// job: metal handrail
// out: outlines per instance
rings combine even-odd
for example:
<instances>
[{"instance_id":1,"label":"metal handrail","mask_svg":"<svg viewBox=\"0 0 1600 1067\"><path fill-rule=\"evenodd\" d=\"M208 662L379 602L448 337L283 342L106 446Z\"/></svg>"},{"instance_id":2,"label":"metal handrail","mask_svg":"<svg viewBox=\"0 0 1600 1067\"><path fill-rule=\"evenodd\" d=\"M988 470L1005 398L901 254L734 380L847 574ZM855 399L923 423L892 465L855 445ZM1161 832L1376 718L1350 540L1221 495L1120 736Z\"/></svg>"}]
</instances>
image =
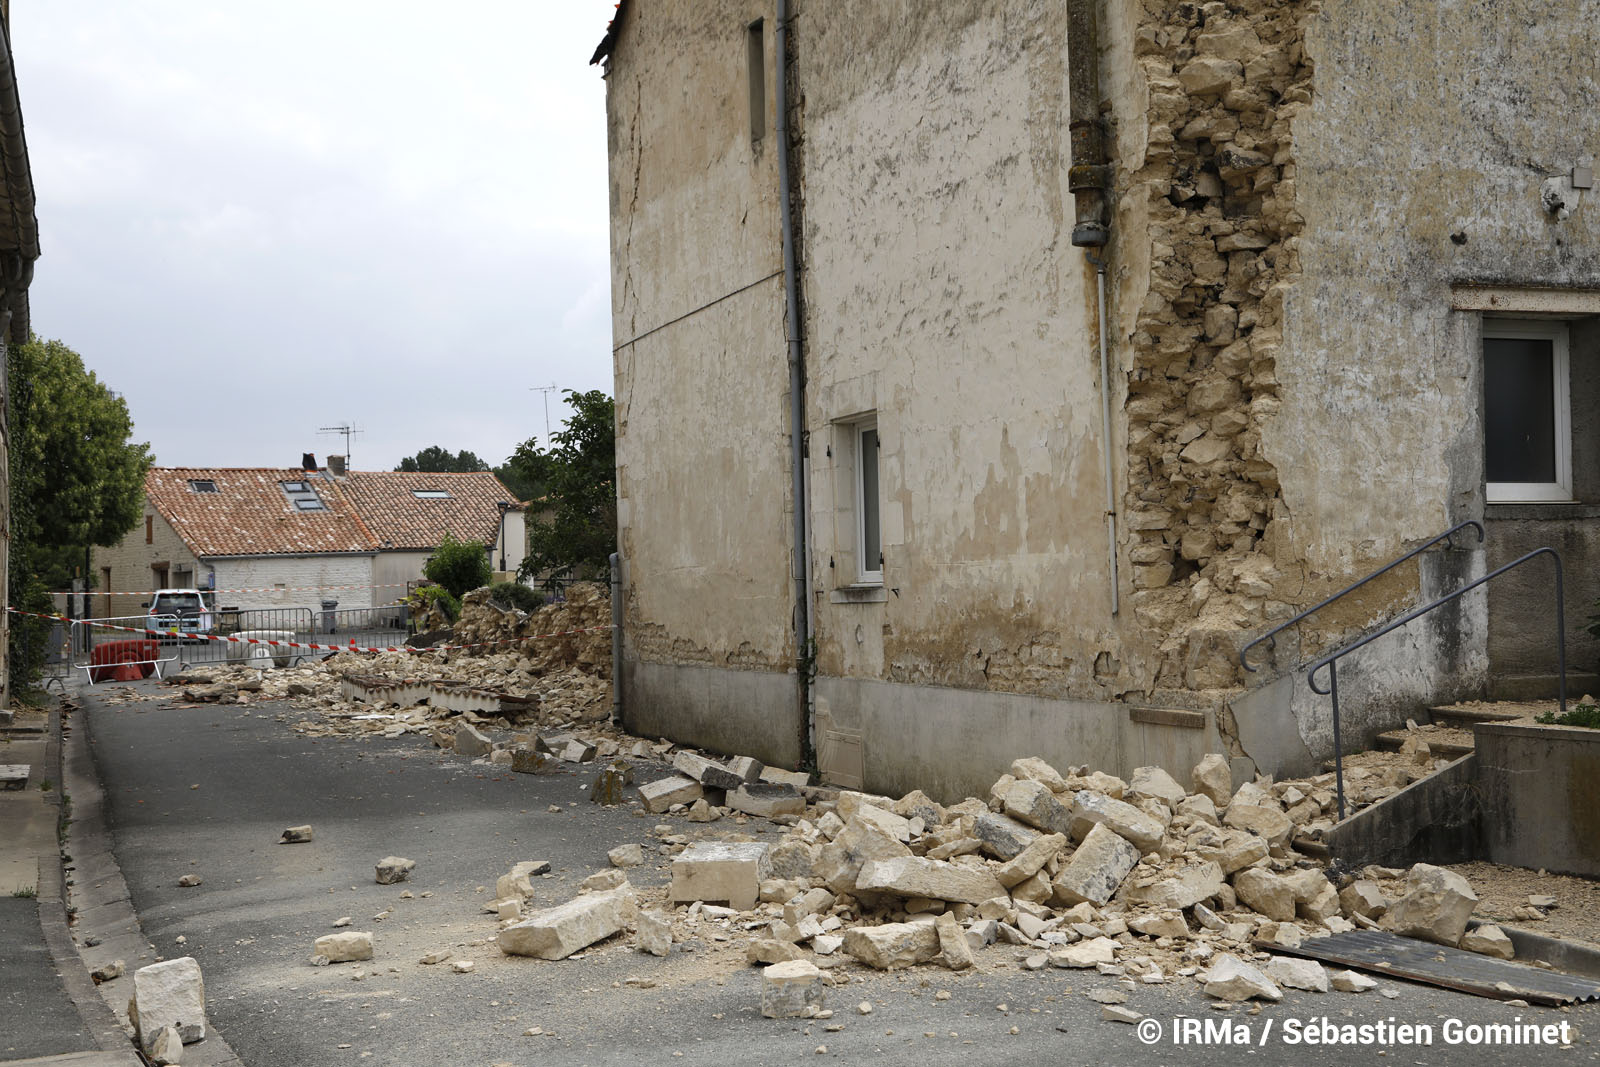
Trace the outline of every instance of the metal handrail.
<instances>
[{"instance_id":1,"label":"metal handrail","mask_svg":"<svg viewBox=\"0 0 1600 1067\"><path fill-rule=\"evenodd\" d=\"M1239 655L1241 666L1248 672L1255 672L1259 669L1248 662L1248 654L1251 649L1265 642L1275 647L1275 636L1342 597L1390 571L1443 541L1453 548L1453 535L1468 527L1474 528L1478 535L1478 541L1481 545L1486 537L1483 525L1478 520L1466 520L1355 582L1347 586L1248 643L1241 649Z\"/></svg>"},{"instance_id":2,"label":"metal handrail","mask_svg":"<svg viewBox=\"0 0 1600 1067\"><path fill-rule=\"evenodd\" d=\"M1451 593L1437 599L1398 618L1384 627L1324 656L1311 665L1306 675L1311 691L1332 697L1332 718L1339 820L1345 819L1345 809L1337 673L1337 660L1427 613L1451 601L1538 556L1550 555L1555 567L1555 607L1558 665L1558 694L1561 714L1566 714L1565 640L1563 574L1560 554L1552 547L1540 547ZM1324 667L1328 667L1329 687L1319 687L1315 676Z\"/></svg>"}]
</instances>

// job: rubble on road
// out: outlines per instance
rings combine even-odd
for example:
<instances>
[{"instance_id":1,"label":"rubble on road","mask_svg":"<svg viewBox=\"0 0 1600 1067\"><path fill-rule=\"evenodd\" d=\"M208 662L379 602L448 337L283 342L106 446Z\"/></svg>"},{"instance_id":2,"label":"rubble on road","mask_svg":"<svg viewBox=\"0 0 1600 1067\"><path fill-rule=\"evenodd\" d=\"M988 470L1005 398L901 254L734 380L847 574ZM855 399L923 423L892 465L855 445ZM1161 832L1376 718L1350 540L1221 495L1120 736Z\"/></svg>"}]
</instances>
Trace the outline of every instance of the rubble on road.
<instances>
[{"instance_id":1,"label":"rubble on road","mask_svg":"<svg viewBox=\"0 0 1600 1067\"><path fill-rule=\"evenodd\" d=\"M133 992L128 1005L128 1017L135 1030L135 1037L143 1050L150 1053L164 1030L175 1028L183 1045L202 1041L206 1035L204 984L199 965L193 957L182 957L145 966L132 972Z\"/></svg>"},{"instance_id":2,"label":"rubble on road","mask_svg":"<svg viewBox=\"0 0 1600 1067\"><path fill-rule=\"evenodd\" d=\"M339 933L324 935L317 938L314 945L314 952L316 956L324 957L329 963L350 962L372 960L374 953L373 933L367 932L344 931Z\"/></svg>"},{"instance_id":3,"label":"rubble on road","mask_svg":"<svg viewBox=\"0 0 1600 1067\"><path fill-rule=\"evenodd\" d=\"M387 856L379 861L375 866L375 879L378 884L394 884L408 880L416 865L413 860L396 856Z\"/></svg>"},{"instance_id":4,"label":"rubble on road","mask_svg":"<svg viewBox=\"0 0 1600 1067\"><path fill-rule=\"evenodd\" d=\"M312 841L314 834L313 827L309 825L302 825L284 829L279 840L279 844L304 843Z\"/></svg>"}]
</instances>

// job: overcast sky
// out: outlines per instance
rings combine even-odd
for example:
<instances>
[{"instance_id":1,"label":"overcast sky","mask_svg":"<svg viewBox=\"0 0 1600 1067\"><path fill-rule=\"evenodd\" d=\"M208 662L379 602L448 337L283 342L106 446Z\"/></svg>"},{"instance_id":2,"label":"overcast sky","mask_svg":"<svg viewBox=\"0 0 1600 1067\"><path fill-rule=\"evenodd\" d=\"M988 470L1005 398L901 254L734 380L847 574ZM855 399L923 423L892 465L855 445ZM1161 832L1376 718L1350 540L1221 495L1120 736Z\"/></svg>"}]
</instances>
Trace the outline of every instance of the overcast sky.
<instances>
[{"instance_id":1,"label":"overcast sky","mask_svg":"<svg viewBox=\"0 0 1600 1067\"><path fill-rule=\"evenodd\" d=\"M587 60L614 11L612 0L467 0L454 4L366 0L241 4L199 0L55 0L13 4L12 34L43 249L31 291L33 330L68 343L127 403L162 466L292 466L304 452L343 452L343 440L317 428L349 422L361 429L351 448L357 469L385 469L427 445L469 449L496 465L530 434L545 439L544 398L532 386L612 390L604 82ZM551 395L550 418L557 429L566 409Z\"/></svg>"}]
</instances>

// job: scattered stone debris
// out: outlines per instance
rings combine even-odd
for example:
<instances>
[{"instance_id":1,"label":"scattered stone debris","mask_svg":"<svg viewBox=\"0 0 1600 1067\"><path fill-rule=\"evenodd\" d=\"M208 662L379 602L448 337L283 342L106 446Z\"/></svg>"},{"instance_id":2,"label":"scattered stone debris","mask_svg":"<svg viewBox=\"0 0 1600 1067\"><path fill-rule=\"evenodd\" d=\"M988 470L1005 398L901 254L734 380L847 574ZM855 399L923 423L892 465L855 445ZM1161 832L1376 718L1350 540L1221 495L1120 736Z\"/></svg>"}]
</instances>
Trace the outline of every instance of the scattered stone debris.
<instances>
[{"instance_id":1,"label":"scattered stone debris","mask_svg":"<svg viewBox=\"0 0 1600 1067\"><path fill-rule=\"evenodd\" d=\"M415 867L415 861L397 856L388 856L379 861L375 867L375 876L377 884L394 884L408 880Z\"/></svg>"},{"instance_id":2,"label":"scattered stone debris","mask_svg":"<svg viewBox=\"0 0 1600 1067\"><path fill-rule=\"evenodd\" d=\"M793 960L769 965L762 974L761 1014L768 1018L793 1018L816 1014L824 1005L826 990L823 979L824 973L812 963L802 960Z\"/></svg>"},{"instance_id":3,"label":"scattered stone debris","mask_svg":"<svg viewBox=\"0 0 1600 1067\"><path fill-rule=\"evenodd\" d=\"M118 959L111 963L100 966L91 971L91 977L96 985L119 978L125 973L125 960Z\"/></svg>"},{"instance_id":4,"label":"scattered stone debris","mask_svg":"<svg viewBox=\"0 0 1600 1067\"><path fill-rule=\"evenodd\" d=\"M204 985L199 964L191 957L182 957L138 968L132 975L133 992L128 1005L129 1022L134 1026L136 1040L147 1055L151 1054L158 1039L169 1028L176 1031L180 1044L191 1044L203 1040L206 1035Z\"/></svg>"},{"instance_id":5,"label":"scattered stone debris","mask_svg":"<svg viewBox=\"0 0 1600 1067\"><path fill-rule=\"evenodd\" d=\"M314 833L312 826L308 825L299 826L286 828L282 833L279 840L279 844L304 843L312 841Z\"/></svg>"},{"instance_id":6,"label":"scattered stone debris","mask_svg":"<svg viewBox=\"0 0 1600 1067\"><path fill-rule=\"evenodd\" d=\"M636 867L644 862L643 850L638 843L630 843L611 849L608 853L609 862L615 867L624 868Z\"/></svg>"},{"instance_id":7,"label":"scattered stone debris","mask_svg":"<svg viewBox=\"0 0 1600 1067\"><path fill-rule=\"evenodd\" d=\"M532 956L556 961L619 932L633 916L635 897L632 887L625 882L620 887L581 896L561 905L537 912L499 932L497 942L502 951L509 955Z\"/></svg>"},{"instance_id":8,"label":"scattered stone debris","mask_svg":"<svg viewBox=\"0 0 1600 1067\"><path fill-rule=\"evenodd\" d=\"M369 932L347 931L318 937L315 942L314 949L316 955L324 957L331 963L363 961L372 959L374 955L373 935Z\"/></svg>"},{"instance_id":9,"label":"scattered stone debris","mask_svg":"<svg viewBox=\"0 0 1600 1067\"><path fill-rule=\"evenodd\" d=\"M197 887L203 884L203 880L200 876L192 874L188 874L178 878L177 885L180 887Z\"/></svg>"}]
</instances>

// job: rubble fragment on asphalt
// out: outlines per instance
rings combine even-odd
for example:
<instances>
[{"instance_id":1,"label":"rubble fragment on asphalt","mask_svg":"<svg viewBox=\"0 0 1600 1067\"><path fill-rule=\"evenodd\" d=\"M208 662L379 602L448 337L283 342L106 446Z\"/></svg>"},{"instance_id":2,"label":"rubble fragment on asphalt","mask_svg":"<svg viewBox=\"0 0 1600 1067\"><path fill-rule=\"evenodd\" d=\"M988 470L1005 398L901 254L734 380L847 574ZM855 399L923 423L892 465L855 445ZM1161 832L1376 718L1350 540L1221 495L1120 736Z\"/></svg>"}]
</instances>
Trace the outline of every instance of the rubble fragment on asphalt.
<instances>
[{"instance_id":1,"label":"rubble fragment on asphalt","mask_svg":"<svg viewBox=\"0 0 1600 1067\"><path fill-rule=\"evenodd\" d=\"M375 866L375 879L378 884L394 884L408 880L416 865L414 860L396 856L389 856L380 860Z\"/></svg>"},{"instance_id":2,"label":"rubble fragment on asphalt","mask_svg":"<svg viewBox=\"0 0 1600 1067\"><path fill-rule=\"evenodd\" d=\"M177 1030L181 1044L190 1044L203 1040L206 1034L204 983L198 962L190 956L139 967L132 975L133 991L128 1004L128 1017L135 1030L136 1039L147 1054L163 1031L170 1027Z\"/></svg>"},{"instance_id":3,"label":"rubble fragment on asphalt","mask_svg":"<svg viewBox=\"0 0 1600 1067\"><path fill-rule=\"evenodd\" d=\"M369 932L343 931L339 933L324 935L317 938L314 945L314 954L325 957L329 963L352 962L371 960L374 955L374 946L373 935Z\"/></svg>"},{"instance_id":4,"label":"rubble fragment on asphalt","mask_svg":"<svg viewBox=\"0 0 1600 1067\"><path fill-rule=\"evenodd\" d=\"M302 825L284 829L279 840L279 844L304 843L312 841L314 834L313 827L309 825Z\"/></svg>"}]
</instances>

